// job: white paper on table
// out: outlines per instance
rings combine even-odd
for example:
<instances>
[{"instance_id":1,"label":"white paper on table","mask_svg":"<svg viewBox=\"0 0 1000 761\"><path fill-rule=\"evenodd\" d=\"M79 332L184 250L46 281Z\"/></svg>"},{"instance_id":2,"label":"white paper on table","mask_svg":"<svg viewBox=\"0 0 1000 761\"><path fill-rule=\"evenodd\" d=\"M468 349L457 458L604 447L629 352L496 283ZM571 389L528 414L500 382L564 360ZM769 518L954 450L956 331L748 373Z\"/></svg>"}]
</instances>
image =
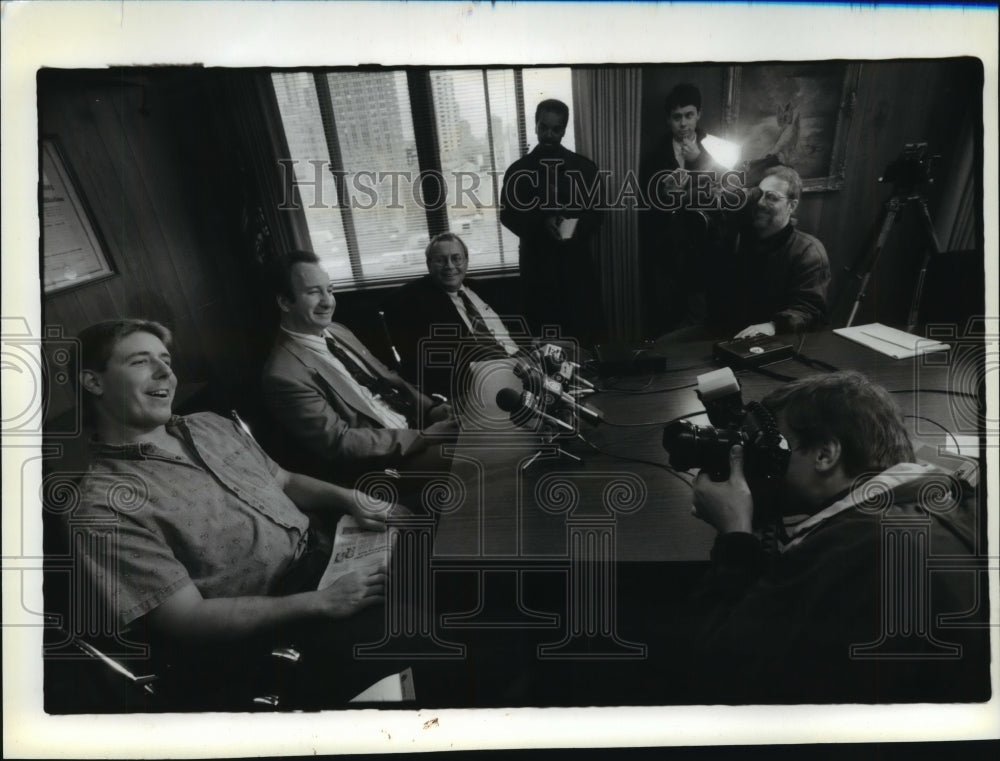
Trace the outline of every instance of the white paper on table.
<instances>
[{"instance_id":1,"label":"white paper on table","mask_svg":"<svg viewBox=\"0 0 1000 761\"><path fill-rule=\"evenodd\" d=\"M877 323L834 329L834 333L886 355L896 359L904 359L931 352L951 349L950 345L936 340L923 337Z\"/></svg>"}]
</instances>

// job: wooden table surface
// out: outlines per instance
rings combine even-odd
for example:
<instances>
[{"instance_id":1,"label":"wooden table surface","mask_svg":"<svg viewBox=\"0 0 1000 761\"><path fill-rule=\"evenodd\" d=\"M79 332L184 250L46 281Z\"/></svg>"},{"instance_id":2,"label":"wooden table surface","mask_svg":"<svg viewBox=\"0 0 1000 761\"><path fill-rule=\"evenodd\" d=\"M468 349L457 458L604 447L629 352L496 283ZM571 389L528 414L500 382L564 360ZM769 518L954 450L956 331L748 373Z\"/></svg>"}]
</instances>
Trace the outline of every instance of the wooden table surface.
<instances>
[{"instance_id":1,"label":"wooden table surface","mask_svg":"<svg viewBox=\"0 0 1000 761\"><path fill-rule=\"evenodd\" d=\"M601 382L609 390L587 397L587 404L602 411L606 421L596 426L580 422L580 434L607 455L599 453L569 435L554 442L584 460L579 464L555 454L553 446L540 445L536 436L519 431L470 432L459 437L452 473L462 482L464 493L456 494L440 518L434 542L435 560L502 562L520 558L526 564L567 558L570 526L612 526L614 559L621 561L705 561L715 532L690 515L690 475L678 477L654 465L616 459L615 455L666 464L670 461L662 446L662 429L668 420L703 409L693 389L697 375L716 369L708 343L681 344L668 358L668 371ZM830 332L807 335L799 353L841 369L858 369L893 392L904 412L908 419L915 440L935 446L955 442L941 427L954 434L964 454L975 454L980 416L975 398L941 392L976 392L982 381L980 349L957 342L951 351L903 360L891 359ZM758 400L784 381L753 371L738 372L744 401ZM825 371L791 359L766 368L775 373L796 378ZM521 465L541 448L544 455L524 470ZM692 419L697 423L708 423L705 417Z\"/></svg>"}]
</instances>

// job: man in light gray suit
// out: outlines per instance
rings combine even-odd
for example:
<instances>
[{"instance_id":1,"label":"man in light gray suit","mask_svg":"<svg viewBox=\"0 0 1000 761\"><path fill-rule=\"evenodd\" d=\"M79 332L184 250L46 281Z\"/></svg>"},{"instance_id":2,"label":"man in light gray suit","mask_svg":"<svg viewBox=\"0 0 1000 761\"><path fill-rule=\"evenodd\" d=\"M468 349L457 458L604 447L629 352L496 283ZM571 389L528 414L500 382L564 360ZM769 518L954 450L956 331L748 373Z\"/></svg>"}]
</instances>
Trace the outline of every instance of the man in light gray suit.
<instances>
[{"instance_id":1,"label":"man in light gray suit","mask_svg":"<svg viewBox=\"0 0 1000 761\"><path fill-rule=\"evenodd\" d=\"M267 406L307 472L338 482L371 470L406 465L438 437L447 438L458 431L450 406L423 394L375 358L348 328L332 321L336 303L330 280L315 254L296 250L283 259L275 285L281 318L279 334L263 372L262 389Z\"/></svg>"}]
</instances>

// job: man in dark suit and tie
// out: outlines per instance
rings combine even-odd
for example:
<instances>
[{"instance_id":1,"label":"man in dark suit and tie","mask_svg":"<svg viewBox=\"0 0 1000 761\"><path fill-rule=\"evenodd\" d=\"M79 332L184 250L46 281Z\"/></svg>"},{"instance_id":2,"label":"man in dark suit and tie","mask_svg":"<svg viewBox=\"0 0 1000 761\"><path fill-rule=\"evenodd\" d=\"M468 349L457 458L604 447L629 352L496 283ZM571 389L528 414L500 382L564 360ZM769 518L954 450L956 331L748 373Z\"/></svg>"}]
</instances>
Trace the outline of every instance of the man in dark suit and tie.
<instances>
[{"instance_id":1,"label":"man in dark suit and tie","mask_svg":"<svg viewBox=\"0 0 1000 761\"><path fill-rule=\"evenodd\" d=\"M434 436L458 432L450 407L425 395L377 360L349 329L332 321L336 302L328 275L313 252L295 251L283 258L275 284L281 317L279 334L263 372L262 389L266 404L286 439L293 445L304 469L329 480L343 481L368 471L403 465L428 448Z\"/></svg>"},{"instance_id":2,"label":"man in dark suit and tie","mask_svg":"<svg viewBox=\"0 0 1000 761\"><path fill-rule=\"evenodd\" d=\"M391 295L384 308L386 323L392 343L399 355L401 374L428 394L439 394L451 399L462 394L461 373L456 373L457 366L467 365L469 361L503 358L518 355L520 349L497 314L472 288L475 283L466 279L469 257L468 248L458 235L450 233L436 235L429 243L425 251L428 274L403 286ZM421 341L437 336L456 347L456 361L449 364L425 361Z\"/></svg>"}]
</instances>

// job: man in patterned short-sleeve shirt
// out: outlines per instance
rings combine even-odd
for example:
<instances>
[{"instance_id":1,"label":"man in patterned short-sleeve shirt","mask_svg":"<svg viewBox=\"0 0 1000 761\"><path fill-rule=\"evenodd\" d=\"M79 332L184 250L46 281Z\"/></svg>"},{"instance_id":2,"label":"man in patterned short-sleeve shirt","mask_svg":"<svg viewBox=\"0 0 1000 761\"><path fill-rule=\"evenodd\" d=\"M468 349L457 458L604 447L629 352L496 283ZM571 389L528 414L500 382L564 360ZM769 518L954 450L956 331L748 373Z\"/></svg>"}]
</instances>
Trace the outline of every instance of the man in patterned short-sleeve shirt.
<instances>
[{"instance_id":1,"label":"man in patterned short-sleeve shirt","mask_svg":"<svg viewBox=\"0 0 1000 761\"><path fill-rule=\"evenodd\" d=\"M139 628L168 641L207 645L251 639L301 626L343 619L384 599L385 568L349 574L321 591L315 587L329 556L329 543L310 527L310 517L349 512L366 528L384 530L386 513L393 507L335 485L283 470L235 423L208 412L181 417L171 413L177 380L171 368L169 331L154 321L125 320L100 323L81 332L81 385L96 427L92 464L81 484L81 503L73 520L114 530L105 549L91 540L83 543L82 566L120 632Z\"/></svg>"}]
</instances>

